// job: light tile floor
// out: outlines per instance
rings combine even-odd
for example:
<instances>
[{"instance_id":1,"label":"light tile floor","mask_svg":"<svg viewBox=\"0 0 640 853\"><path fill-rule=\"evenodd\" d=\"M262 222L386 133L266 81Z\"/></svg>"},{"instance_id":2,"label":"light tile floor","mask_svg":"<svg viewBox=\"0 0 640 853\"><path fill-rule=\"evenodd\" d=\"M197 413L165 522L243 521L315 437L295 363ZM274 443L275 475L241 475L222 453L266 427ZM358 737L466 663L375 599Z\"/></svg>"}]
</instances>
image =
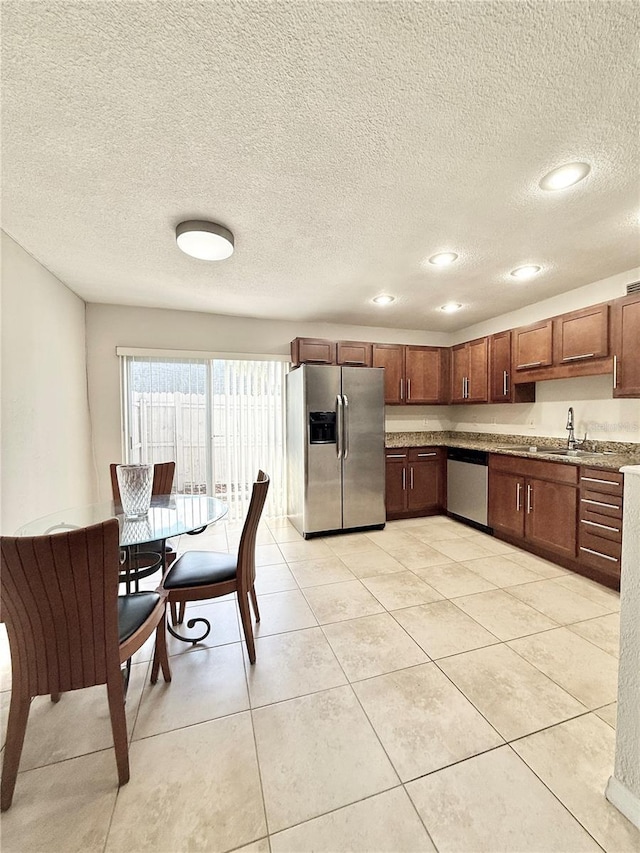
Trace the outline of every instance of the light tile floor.
<instances>
[{"instance_id":1,"label":"light tile floor","mask_svg":"<svg viewBox=\"0 0 640 853\"><path fill-rule=\"evenodd\" d=\"M173 683L149 685L151 642L137 653L127 709L130 738L131 782L118 791L104 687L65 695L57 706L44 699L34 699L13 806L2 818L2 851L105 851L112 853L208 851L253 853L455 851L610 851L640 851L640 834L602 795L613 765L619 602L615 593L444 517L389 523L385 530L304 541L284 518L262 523L257 548L257 584L262 620L256 628L257 664L248 664L233 596L188 607L188 617L209 617L214 627L206 641L195 649L169 637ZM217 525L198 537L184 537L180 549L236 550L239 525ZM10 685L6 641L0 645L1 708L4 732Z\"/></svg>"}]
</instances>

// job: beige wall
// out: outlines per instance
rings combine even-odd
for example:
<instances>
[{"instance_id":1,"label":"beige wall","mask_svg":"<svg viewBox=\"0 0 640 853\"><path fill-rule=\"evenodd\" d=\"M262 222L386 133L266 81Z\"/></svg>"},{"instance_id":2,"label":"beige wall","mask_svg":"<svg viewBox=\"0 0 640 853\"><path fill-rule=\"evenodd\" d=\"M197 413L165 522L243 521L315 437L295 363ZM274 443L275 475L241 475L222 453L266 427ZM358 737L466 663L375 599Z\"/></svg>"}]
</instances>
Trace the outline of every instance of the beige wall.
<instances>
[{"instance_id":1,"label":"beige wall","mask_svg":"<svg viewBox=\"0 0 640 853\"><path fill-rule=\"evenodd\" d=\"M116 346L156 349L234 353L279 354L288 359L291 340L297 336L423 344L446 345L449 337L445 334L330 324L259 320L199 313L95 304L88 304L87 309L87 350L90 400L92 413L94 446L101 498L110 497L108 466L112 462L121 460L120 383Z\"/></svg>"},{"instance_id":2,"label":"beige wall","mask_svg":"<svg viewBox=\"0 0 640 853\"><path fill-rule=\"evenodd\" d=\"M455 334L434 333L330 324L271 321L186 312L95 304L87 305L87 355L94 447L101 499L110 497L108 464L121 459L120 397L117 346L155 349L288 355L290 340L298 336L440 345L447 345L574 309L624 294L626 283L640 278L640 268L527 307ZM593 438L626 441L640 441L640 403L636 400L613 400L609 377L591 377L580 379L538 383L536 404L439 407L386 407L387 429L391 431L456 428L471 431L565 436L566 406L574 404L578 430L582 433L586 427Z\"/></svg>"},{"instance_id":3,"label":"beige wall","mask_svg":"<svg viewBox=\"0 0 640 853\"><path fill-rule=\"evenodd\" d=\"M90 421L88 408L85 345L85 303L2 232L2 370L1 457L2 461L1 512L1 533L10 534L23 523L61 508L90 501L94 494L94 474L91 462Z\"/></svg>"}]
</instances>

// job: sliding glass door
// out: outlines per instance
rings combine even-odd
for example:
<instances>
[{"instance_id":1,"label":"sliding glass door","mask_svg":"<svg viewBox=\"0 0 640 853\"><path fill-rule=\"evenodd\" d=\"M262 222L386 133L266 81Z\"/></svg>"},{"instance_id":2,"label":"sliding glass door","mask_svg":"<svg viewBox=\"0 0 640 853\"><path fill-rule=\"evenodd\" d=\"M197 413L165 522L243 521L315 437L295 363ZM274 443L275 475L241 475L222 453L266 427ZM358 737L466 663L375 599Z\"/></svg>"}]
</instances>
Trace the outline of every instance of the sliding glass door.
<instances>
[{"instance_id":1,"label":"sliding glass door","mask_svg":"<svg viewBox=\"0 0 640 853\"><path fill-rule=\"evenodd\" d=\"M123 356L123 422L126 456L128 462L176 462L175 491L184 494L210 494L225 500L229 507L228 520L239 520L246 514L253 482L260 468L271 476L271 485L265 513L272 515L286 515L285 432L284 378L289 364L283 361L255 361L228 359L179 359L159 357Z\"/></svg>"}]
</instances>

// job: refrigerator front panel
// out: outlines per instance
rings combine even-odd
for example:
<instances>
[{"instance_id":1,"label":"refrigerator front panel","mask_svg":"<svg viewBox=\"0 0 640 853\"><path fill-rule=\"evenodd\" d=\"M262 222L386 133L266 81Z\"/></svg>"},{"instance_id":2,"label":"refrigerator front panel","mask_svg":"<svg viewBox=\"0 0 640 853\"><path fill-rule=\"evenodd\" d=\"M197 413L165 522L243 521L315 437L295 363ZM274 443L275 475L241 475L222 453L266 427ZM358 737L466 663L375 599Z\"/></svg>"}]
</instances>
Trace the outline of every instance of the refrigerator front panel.
<instances>
[{"instance_id":1,"label":"refrigerator front panel","mask_svg":"<svg viewBox=\"0 0 640 853\"><path fill-rule=\"evenodd\" d=\"M315 365L303 365L297 370L304 371L305 398L304 403L304 425L305 456L303 533L311 533L339 529L343 527L342 518L341 462L338 457L339 443L339 434L335 443L311 443L310 420L311 413L325 413L336 412L338 398L341 392L341 368L337 366Z\"/></svg>"},{"instance_id":2,"label":"refrigerator front panel","mask_svg":"<svg viewBox=\"0 0 640 853\"><path fill-rule=\"evenodd\" d=\"M344 401L344 459L342 463L343 473L343 528L350 528L385 524L386 517L385 507L384 402L384 370L379 368L342 367L342 393Z\"/></svg>"}]
</instances>

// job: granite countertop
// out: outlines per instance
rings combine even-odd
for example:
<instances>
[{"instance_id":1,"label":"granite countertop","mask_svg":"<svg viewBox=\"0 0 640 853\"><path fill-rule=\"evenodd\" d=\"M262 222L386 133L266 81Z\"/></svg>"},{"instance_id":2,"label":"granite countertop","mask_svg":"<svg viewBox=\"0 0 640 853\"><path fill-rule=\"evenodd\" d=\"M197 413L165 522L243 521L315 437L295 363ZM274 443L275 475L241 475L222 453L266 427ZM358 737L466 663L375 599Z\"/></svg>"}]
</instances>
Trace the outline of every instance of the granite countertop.
<instances>
[{"instance_id":1,"label":"granite countertop","mask_svg":"<svg viewBox=\"0 0 640 853\"><path fill-rule=\"evenodd\" d=\"M427 446L443 446L477 450L576 465L583 465L612 470L616 470L627 465L640 465L640 444L632 443L587 441L586 449L607 455L560 456L544 452L545 448L550 449L566 448L566 443L559 439L550 437L467 433L448 431L425 431L423 432L400 432L386 433L385 442L387 448ZM522 449L522 447L537 447L535 452Z\"/></svg>"}]
</instances>

